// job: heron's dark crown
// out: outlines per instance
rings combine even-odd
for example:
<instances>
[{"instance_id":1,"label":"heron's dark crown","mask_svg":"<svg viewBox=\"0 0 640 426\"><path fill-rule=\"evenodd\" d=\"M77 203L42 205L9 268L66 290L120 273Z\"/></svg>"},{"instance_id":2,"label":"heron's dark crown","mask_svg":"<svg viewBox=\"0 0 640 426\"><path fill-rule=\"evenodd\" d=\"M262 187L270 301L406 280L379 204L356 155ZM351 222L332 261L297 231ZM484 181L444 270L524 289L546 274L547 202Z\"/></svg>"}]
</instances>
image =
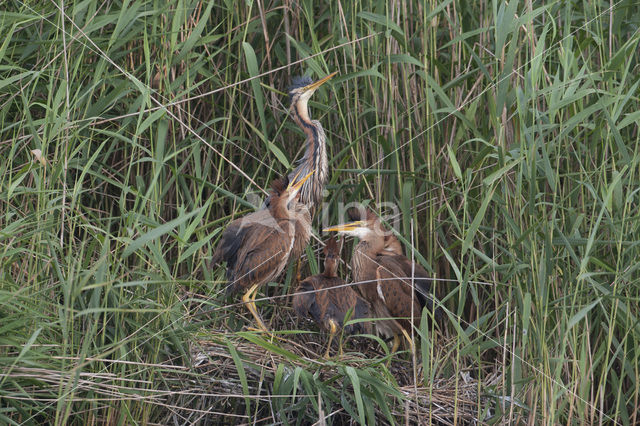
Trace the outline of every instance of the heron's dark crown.
<instances>
[{"instance_id":1,"label":"heron's dark crown","mask_svg":"<svg viewBox=\"0 0 640 426\"><path fill-rule=\"evenodd\" d=\"M272 181L271 185L272 191L273 194L277 196L281 195L286 189L288 187L289 183L289 179L287 175L285 175Z\"/></svg>"},{"instance_id":2,"label":"heron's dark crown","mask_svg":"<svg viewBox=\"0 0 640 426\"><path fill-rule=\"evenodd\" d=\"M337 241L335 237L331 237L326 243L325 250L324 248L325 256L328 258L335 258L339 257L339 247Z\"/></svg>"},{"instance_id":3,"label":"heron's dark crown","mask_svg":"<svg viewBox=\"0 0 640 426\"><path fill-rule=\"evenodd\" d=\"M294 95L294 90L303 87L310 85L313 81L312 80L309 76L296 76L298 77L293 77L291 86L288 88L290 100Z\"/></svg>"},{"instance_id":4,"label":"heron's dark crown","mask_svg":"<svg viewBox=\"0 0 640 426\"><path fill-rule=\"evenodd\" d=\"M356 221L360 220L363 221L377 221L378 217L369 207L365 207L364 211L361 211L361 208L351 207L353 208L348 209L347 213L351 221Z\"/></svg>"}]
</instances>

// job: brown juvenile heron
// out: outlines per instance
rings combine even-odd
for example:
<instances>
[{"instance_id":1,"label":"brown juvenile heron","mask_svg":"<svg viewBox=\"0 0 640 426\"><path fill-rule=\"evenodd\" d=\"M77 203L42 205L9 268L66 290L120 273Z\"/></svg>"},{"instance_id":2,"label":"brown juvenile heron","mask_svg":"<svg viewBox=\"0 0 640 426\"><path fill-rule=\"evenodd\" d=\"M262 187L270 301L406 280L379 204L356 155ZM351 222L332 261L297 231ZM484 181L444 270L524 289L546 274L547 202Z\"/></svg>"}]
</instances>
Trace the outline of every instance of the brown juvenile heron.
<instances>
[{"instance_id":1,"label":"brown juvenile heron","mask_svg":"<svg viewBox=\"0 0 640 426\"><path fill-rule=\"evenodd\" d=\"M293 299L293 306L298 316L303 318L310 317L330 334L325 357L329 357L331 343L333 338L339 329L343 328L345 316L351 310L351 319L358 319L369 318L369 307L367 302L363 299L350 287L346 286L344 280L338 276L337 271L340 258L340 248L333 237L328 240L324 249L325 259L323 273L311 276L302 281L296 289ZM369 322L357 322L344 327L344 331L349 334L362 333L370 333L371 327Z\"/></svg>"},{"instance_id":2,"label":"brown juvenile heron","mask_svg":"<svg viewBox=\"0 0 640 426\"><path fill-rule=\"evenodd\" d=\"M368 209L358 220L326 229L323 231L335 231L360 238L360 242L355 247L351 263L354 283L359 283L356 287L364 299L371 304L373 318L393 318L375 321L376 328L385 337L394 337L393 351L397 350L400 342L399 335L403 334L412 347L413 343L407 331L414 325L419 326L423 306L433 309L432 292L432 283L426 270L403 255L399 241L389 234L385 238L386 231L374 213ZM412 291L412 278L413 277L415 291Z\"/></svg>"},{"instance_id":3,"label":"brown juvenile heron","mask_svg":"<svg viewBox=\"0 0 640 426\"><path fill-rule=\"evenodd\" d=\"M307 147L304 155L295 169L289 176L291 178L296 175L305 176L311 171L315 171L314 176L304 184L300 192L300 203L306 205L313 217L317 204L321 201L322 194L328 175L328 166L326 150L326 137L320 121L310 119L308 102L313 93L321 86L337 74L335 72L315 82L306 76L294 78L289 91L291 116L307 136Z\"/></svg>"},{"instance_id":4,"label":"brown juvenile heron","mask_svg":"<svg viewBox=\"0 0 640 426\"><path fill-rule=\"evenodd\" d=\"M212 265L223 261L227 263L226 277L230 282L226 293L232 293L248 289L242 299L255 319L259 328L264 331L268 331L257 311L255 299L258 288L266 283L277 279L286 266L296 245L306 246L311 232L301 235L297 230L302 226L299 222L311 223L308 212L298 201L298 196L302 186L314 172L312 171L296 182L296 175L290 184L287 177L276 180L272 183L271 202L268 208L257 211L235 220L227 226L214 253L211 261ZM306 238L306 241L296 241L297 238Z\"/></svg>"}]
</instances>

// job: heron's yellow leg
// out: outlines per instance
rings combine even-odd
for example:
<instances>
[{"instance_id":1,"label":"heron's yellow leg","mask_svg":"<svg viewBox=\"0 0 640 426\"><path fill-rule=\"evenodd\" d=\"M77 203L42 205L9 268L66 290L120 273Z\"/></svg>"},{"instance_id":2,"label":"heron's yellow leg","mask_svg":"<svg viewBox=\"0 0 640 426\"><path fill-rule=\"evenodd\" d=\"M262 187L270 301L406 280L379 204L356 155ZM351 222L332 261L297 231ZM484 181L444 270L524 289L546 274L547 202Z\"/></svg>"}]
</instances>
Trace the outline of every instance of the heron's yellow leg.
<instances>
[{"instance_id":1,"label":"heron's yellow leg","mask_svg":"<svg viewBox=\"0 0 640 426\"><path fill-rule=\"evenodd\" d=\"M338 329L337 325L333 319L329 319L330 329L330 335L329 340L327 345L327 349L325 354L325 358L329 358L331 343L333 339L338 330Z\"/></svg>"},{"instance_id":2,"label":"heron's yellow leg","mask_svg":"<svg viewBox=\"0 0 640 426\"><path fill-rule=\"evenodd\" d=\"M258 331L262 331L268 333L269 331L263 322L260 316L257 311L257 308L255 304L255 300L258 288L257 284L251 287L243 296L242 299L245 304L251 313L254 317L258 326Z\"/></svg>"},{"instance_id":3,"label":"heron's yellow leg","mask_svg":"<svg viewBox=\"0 0 640 426\"><path fill-rule=\"evenodd\" d=\"M296 263L296 280L298 283L302 280L301 273L301 259L298 259Z\"/></svg>"},{"instance_id":4,"label":"heron's yellow leg","mask_svg":"<svg viewBox=\"0 0 640 426\"><path fill-rule=\"evenodd\" d=\"M392 349L391 348L391 353L395 353L398 349L400 345L400 339L398 335L394 335Z\"/></svg>"},{"instance_id":5,"label":"heron's yellow leg","mask_svg":"<svg viewBox=\"0 0 640 426\"><path fill-rule=\"evenodd\" d=\"M409 345L409 347L412 353L414 352L414 345L413 341L406 330L402 328L402 332Z\"/></svg>"}]
</instances>

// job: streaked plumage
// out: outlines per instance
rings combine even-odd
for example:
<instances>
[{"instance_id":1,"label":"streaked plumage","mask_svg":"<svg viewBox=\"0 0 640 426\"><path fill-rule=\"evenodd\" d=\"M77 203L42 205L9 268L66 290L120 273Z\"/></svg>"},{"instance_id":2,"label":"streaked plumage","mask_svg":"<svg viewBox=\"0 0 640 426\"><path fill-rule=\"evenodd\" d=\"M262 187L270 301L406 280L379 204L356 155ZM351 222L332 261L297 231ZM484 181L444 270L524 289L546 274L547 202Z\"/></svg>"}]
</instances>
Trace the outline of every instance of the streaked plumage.
<instances>
[{"instance_id":1,"label":"streaked plumage","mask_svg":"<svg viewBox=\"0 0 640 426\"><path fill-rule=\"evenodd\" d=\"M310 212L307 206L296 201L292 208L292 211L295 216L295 240L291 251L290 258L295 260L300 259L305 250L305 249L309 242L311 236L312 226L312 220Z\"/></svg>"}]
</instances>

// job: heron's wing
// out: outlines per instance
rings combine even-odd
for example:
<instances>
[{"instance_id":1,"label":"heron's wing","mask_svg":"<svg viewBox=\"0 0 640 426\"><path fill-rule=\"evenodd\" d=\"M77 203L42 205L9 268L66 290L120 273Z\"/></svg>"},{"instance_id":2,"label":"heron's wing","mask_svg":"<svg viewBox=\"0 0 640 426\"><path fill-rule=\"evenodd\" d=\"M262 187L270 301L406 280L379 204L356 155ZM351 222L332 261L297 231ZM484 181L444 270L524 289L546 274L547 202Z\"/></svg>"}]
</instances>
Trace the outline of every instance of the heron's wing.
<instances>
[{"instance_id":1,"label":"heron's wing","mask_svg":"<svg viewBox=\"0 0 640 426\"><path fill-rule=\"evenodd\" d=\"M378 256L378 261L380 265L377 270L377 276L378 280L377 287L378 294L389 311L392 317L397 318L410 318L413 310L414 322L419 323L422 308L417 297L412 297L412 292L410 279L403 279L406 275L401 265L395 257L400 256ZM404 320L398 320L407 330L409 324Z\"/></svg>"},{"instance_id":2,"label":"heron's wing","mask_svg":"<svg viewBox=\"0 0 640 426\"><path fill-rule=\"evenodd\" d=\"M231 278L232 284L228 291L232 292L249 287L256 284L261 285L278 277L288 262L291 245L290 240L286 235L268 227L255 226L247 237L243 246L239 249L236 264Z\"/></svg>"},{"instance_id":3,"label":"heron's wing","mask_svg":"<svg viewBox=\"0 0 640 426\"><path fill-rule=\"evenodd\" d=\"M313 290L312 284L309 282L309 278L301 281L295 290L293 297L293 306L294 310L299 317L303 318L307 318L309 315L310 307L314 302L314 296L312 292Z\"/></svg>"},{"instance_id":4,"label":"heron's wing","mask_svg":"<svg viewBox=\"0 0 640 426\"><path fill-rule=\"evenodd\" d=\"M433 309L434 291L433 281L428 272L420 265L414 262L412 262L406 257L402 255L395 256L391 256L400 268L402 269L404 277L409 277L407 281L410 285L410 277L414 276L414 283L416 291L416 296L419 300L420 306L426 306L429 310ZM440 314L440 310L436 310L436 314Z\"/></svg>"},{"instance_id":5,"label":"heron's wing","mask_svg":"<svg viewBox=\"0 0 640 426\"><path fill-rule=\"evenodd\" d=\"M352 309L351 320L358 319L369 318L370 314L369 305L365 300L358 295L354 289L349 286L344 286L345 282L340 278L334 278L332 283L333 289L329 290L330 307L328 313L328 315L339 323L341 327L344 325L344 319L348 311ZM348 326L344 329L348 334L361 333L370 333L371 327L370 322L360 322Z\"/></svg>"},{"instance_id":6,"label":"heron's wing","mask_svg":"<svg viewBox=\"0 0 640 426\"><path fill-rule=\"evenodd\" d=\"M327 311L328 300L326 291L316 291L322 287L318 276L311 276L302 281L296 289L293 299L293 306L297 314L301 317L310 317L316 322L324 327L323 320L324 316Z\"/></svg>"},{"instance_id":7,"label":"heron's wing","mask_svg":"<svg viewBox=\"0 0 640 426\"><path fill-rule=\"evenodd\" d=\"M323 292L326 293L328 301L328 307L325 316L327 320L332 319L342 327L343 325L345 315L354 304L356 295L352 289L348 287L342 287L345 281L338 277L333 278L325 278L325 287L332 289Z\"/></svg>"},{"instance_id":8,"label":"heron's wing","mask_svg":"<svg viewBox=\"0 0 640 426\"><path fill-rule=\"evenodd\" d=\"M230 223L224 231L211 259L211 267L216 264L223 262L227 262L227 272L233 271L239 254L242 248L245 247L248 239L257 232L264 233L268 232L269 230L282 231L277 222L268 210L261 210L237 219ZM228 275L226 279L230 279Z\"/></svg>"},{"instance_id":9,"label":"heron's wing","mask_svg":"<svg viewBox=\"0 0 640 426\"><path fill-rule=\"evenodd\" d=\"M258 211L232 222L225 230L213 256L212 262L218 263L225 260L227 264L226 277L231 283L226 292L234 292L254 284L260 285L278 276L288 260L291 243L291 236L282 229L279 224L271 215L269 211Z\"/></svg>"},{"instance_id":10,"label":"heron's wing","mask_svg":"<svg viewBox=\"0 0 640 426\"><path fill-rule=\"evenodd\" d=\"M234 269L237 258L237 252L244 242L245 237L249 234L244 230L242 230L236 220L227 226L215 250L211 260L210 268L213 269L214 265L223 262L223 261L227 263L227 271Z\"/></svg>"},{"instance_id":11,"label":"heron's wing","mask_svg":"<svg viewBox=\"0 0 640 426\"><path fill-rule=\"evenodd\" d=\"M370 318L370 314L371 310L368 302L361 297L356 294L356 301L354 309L353 319L361 319ZM372 323L368 321L362 322L352 325L353 329L353 333L366 333L368 334L372 332Z\"/></svg>"}]
</instances>

